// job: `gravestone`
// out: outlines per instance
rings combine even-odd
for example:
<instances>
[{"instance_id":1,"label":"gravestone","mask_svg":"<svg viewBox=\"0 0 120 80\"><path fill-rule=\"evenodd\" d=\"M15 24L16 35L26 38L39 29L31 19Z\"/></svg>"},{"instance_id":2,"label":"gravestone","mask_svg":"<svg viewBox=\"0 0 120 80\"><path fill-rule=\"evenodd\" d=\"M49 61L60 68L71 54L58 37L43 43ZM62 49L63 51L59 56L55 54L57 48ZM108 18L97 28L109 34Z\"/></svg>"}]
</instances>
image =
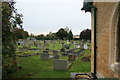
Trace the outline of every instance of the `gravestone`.
<instances>
[{"instance_id":1,"label":"gravestone","mask_svg":"<svg viewBox=\"0 0 120 80\"><path fill-rule=\"evenodd\" d=\"M61 48L60 50L61 52L65 52L65 48Z\"/></svg>"},{"instance_id":2,"label":"gravestone","mask_svg":"<svg viewBox=\"0 0 120 80\"><path fill-rule=\"evenodd\" d=\"M69 49L69 47L70 49L69 44L65 44L64 43L63 48Z\"/></svg>"},{"instance_id":3,"label":"gravestone","mask_svg":"<svg viewBox=\"0 0 120 80\"><path fill-rule=\"evenodd\" d=\"M58 54L58 51L53 51L53 54Z\"/></svg>"},{"instance_id":4,"label":"gravestone","mask_svg":"<svg viewBox=\"0 0 120 80\"><path fill-rule=\"evenodd\" d=\"M76 48L80 48L80 45L76 45Z\"/></svg>"},{"instance_id":5,"label":"gravestone","mask_svg":"<svg viewBox=\"0 0 120 80\"><path fill-rule=\"evenodd\" d=\"M43 53L48 53L48 51L43 51Z\"/></svg>"},{"instance_id":6,"label":"gravestone","mask_svg":"<svg viewBox=\"0 0 120 80\"><path fill-rule=\"evenodd\" d=\"M51 55L49 57L50 59L54 59L52 58L55 56Z\"/></svg>"},{"instance_id":7,"label":"gravestone","mask_svg":"<svg viewBox=\"0 0 120 80\"><path fill-rule=\"evenodd\" d=\"M48 53L42 53L41 55L41 59L50 59L50 54Z\"/></svg>"},{"instance_id":8,"label":"gravestone","mask_svg":"<svg viewBox=\"0 0 120 80\"><path fill-rule=\"evenodd\" d=\"M85 43L84 45L84 49L88 49L88 47Z\"/></svg>"},{"instance_id":9,"label":"gravestone","mask_svg":"<svg viewBox=\"0 0 120 80\"><path fill-rule=\"evenodd\" d=\"M76 52L72 53L75 55L73 56L80 56L80 53Z\"/></svg>"},{"instance_id":10,"label":"gravestone","mask_svg":"<svg viewBox=\"0 0 120 80\"><path fill-rule=\"evenodd\" d=\"M86 62L90 62L90 56L84 56L86 57L82 57L81 61Z\"/></svg>"},{"instance_id":11,"label":"gravestone","mask_svg":"<svg viewBox=\"0 0 120 80\"><path fill-rule=\"evenodd\" d=\"M60 56L58 55L54 55L54 59L59 59Z\"/></svg>"},{"instance_id":12,"label":"gravestone","mask_svg":"<svg viewBox=\"0 0 120 80\"><path fill-rule=\"evenodd\" d=\"M20 43L18 43L18 46L20 46Z\"/></svg>"},{"instance_id":13,"label":"gravestone","mask_svg":"<svg viewBox=\"0 0 120 80\"><path fill-rule=\"evenodd\" d=\"M52 61L54 62L53 67L54 70L67 70L69 66L69 61L56 59L57 60Z\"/></svg>"},{"instance_id":14,"label":"gravestone","mask_svg":"<svg viewBox=\"0 0 120 80\"><path fill-rule=\"evenodd\" d=\"M74 61L75 60L75 56L71 54L68 56L68 61Z\"/></svg>"},{"instance_id":15,"label":"gravestone","mask_svg":"<svg viewBox=\"0 0 120 80\"><path fill-rule=\"evenodd\" d=\"M77 52L80 53L84 51L82 49Z\"/></svg>"},{"instance_id":16,"label":"gravestone","mask_svg":"<svg viewBox=\"0 0 120 80\"><path fill-rule=\"evenodd\" d=\"M73 52L69 50L65 52L68 54L68 55L72 53Z\"/></svg>"}]
</instances>

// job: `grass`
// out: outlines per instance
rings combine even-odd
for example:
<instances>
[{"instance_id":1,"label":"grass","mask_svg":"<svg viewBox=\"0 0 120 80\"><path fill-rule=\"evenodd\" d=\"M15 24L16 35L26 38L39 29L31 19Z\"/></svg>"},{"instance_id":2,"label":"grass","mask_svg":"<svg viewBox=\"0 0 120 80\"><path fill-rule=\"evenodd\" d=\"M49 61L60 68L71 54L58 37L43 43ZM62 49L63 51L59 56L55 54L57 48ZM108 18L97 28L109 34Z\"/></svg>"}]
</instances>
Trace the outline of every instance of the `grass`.
<instances>
[{"instance_id":1,"label":"grass","mask_svg":"<svg viewBox=\"0 0 120 80\"><path fill-rule=\"evenodd\" d=\"M90 62L82 62L81 59L83 57L80 57L76 59L71 66L70 72L90 72L91 69L90 66L91 65Z\"/></svg>"},{"instance_id":2,"label":"grass","mask_svg":"<svg viewBox=\"0 0 120 80\"><path fill-rule=\"evenodd\" d=\"M81 57L77 58L74 62L73 60L73 63L70 68L71 69L69 69L66 71L59 71L53 70L53 62L52 58L51 60L41 60L39 55L34 55L36 56L26 57L17 57L17 61L19 64L20 65L21 65L23 69L17 71L12 74L11 77L22 78L70 78L70 72L90 72L90 62L81 62ZM33 74L30 76L25 76L28 74ZM66 59L66 57L63 57L61 58Z\"/></svg>"},{"instance_id":3,"label":"grass","mask_svg":"<svg viewBox=\"0 0 120 80\"><path fill-rule=\"evenodd\" d=\"M81 59L82 57L87 55L90 54L90 50L86 49L88 50L86 50L82 53L85 55L79 57L74 61L72 61L72 65L71 66L68 70L64 71L53 70L53 59L47 60L41 60L40 55L36 55L29 57L16 57L16 59L18 63L19 66L22 66L22 69L20 70L15 70L17 71L11 74L10 73L10 77L21 78L70 78L70 73L73 72L90 72L91 66L90 62L82 62ZM52 46L53 47L54 46L54 50L60 50L62 46L62 45L57 42L56 44L51 43L45 47L48 48L52 50L53 50ZM68 60L68 56L61 56L60 52L59 55L60 55L60 59ZM33 49L33 52L30 51L26 51L26 53L32 53L35 51ZM74 46L72 44L70 48L73 49ZM80 49L75 50L77 51ZM44 50L39 51L41 52Z\"/></svg>"},{"instance_id":4,"label":"grass","mask_svg":"<svg viewBox=\"0 0 120 80\"><path fill-rule=\"evenodd\" d=\"M19 70L12 74L11 77L24 78L66 78L70 77L69 72L70 71L59 71L53 70L52 64L53 66L53 60L42 60L41 61L40 56L36 55L35 56L29 57L23 58L25 57L17 57L17 62L19 62L19 63L22 67L24 69L20 70ZM25 75L30 73L32 73L32 75L31 76L27 76ZM55 75L56 74L58 75Z\"/></svg>"},{"instance_id":5,"label":"grass","mask_svg":"<svg viewBox=\"0 0 120 80\"><path fill-rule=\"evenodd\" d=\"M27 55L32 54L38 51L30 50L25 50L27 51L24 51L20 52L22 51L17 51L16 54L19 55Z\"/></svg>"}]
</instances>

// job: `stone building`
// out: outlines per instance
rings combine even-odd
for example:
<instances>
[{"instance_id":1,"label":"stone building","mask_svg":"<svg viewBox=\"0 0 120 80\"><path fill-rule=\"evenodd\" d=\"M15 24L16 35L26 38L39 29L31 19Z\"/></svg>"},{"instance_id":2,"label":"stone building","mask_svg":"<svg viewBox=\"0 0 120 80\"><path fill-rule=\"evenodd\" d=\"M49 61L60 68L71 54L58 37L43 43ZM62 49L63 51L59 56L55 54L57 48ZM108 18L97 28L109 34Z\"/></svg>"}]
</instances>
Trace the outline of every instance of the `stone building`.
<instances>
[{"instance_id":1,"label":"stone building","mask_svg":"<svg viewBox=\"0 0 120 80\"><path fill-rule=\"evenodd\" d=\"M93 72L95 77L100 78L119 78L120 80L120 0L118 0L115 2L96 2L92 1L94 2L85 2L84 3L82 10L85 10L85 12L91 12L91 16L92 34L92 47L91 68L91 72Z\"/></svg>"}]
</instances>

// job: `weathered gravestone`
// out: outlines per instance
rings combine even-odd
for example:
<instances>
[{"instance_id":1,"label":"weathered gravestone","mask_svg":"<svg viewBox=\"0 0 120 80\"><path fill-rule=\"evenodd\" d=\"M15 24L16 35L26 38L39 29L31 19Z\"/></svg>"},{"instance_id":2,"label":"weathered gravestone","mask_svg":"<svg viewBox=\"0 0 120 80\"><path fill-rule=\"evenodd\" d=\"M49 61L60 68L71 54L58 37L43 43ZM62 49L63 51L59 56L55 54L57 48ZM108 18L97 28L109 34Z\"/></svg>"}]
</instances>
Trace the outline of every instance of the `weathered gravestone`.
<instances>
[{"instance_id":1,"label":"weathered gravestone","mask_svg":"<svg viewBox=\"0 0 120 80\"><path fill-rule=\"evenodd\" d=\"M90 62L90 57L88 56L84 56L86 57L82 57L81 61L86 62Z\"/></svg>"},{"instance_id":2,"label":"weathered gravestone","mask_svg":"<svg viewBox=\"0 0 120 80\"><path fill-rule=\"evenodd\" d=\"M76 52L72 53L75 54L73 55L77 57L80 56L80 53Z\"/></svg>"},{"instance_id":3,"label":"weathered gravestone","mask_svg":"<svg viewBox=\"0 0 120 80\"><path fill-rule=\"evenodd\" d=\"M75 60L75 56L71 54L68 56L68 61L74 61Z\"/></svg>"},{"instance_id":4,"label":"weathered gravestone","mask_svg":"<svg viewBox=\"0 0 120 80\"><path fill-rule=\"evenodd\" d=\"M58 51L53 51L53 54L58 54Z\"/></svg>"},{"instance_id":5,"label":"weathered gravestone","mask_svg":"<svg viewBox=\"0 0 120 80\"><path fill-rule=\"evenodd\" d=\"M50 54L48 53L42 53L41 55L41 59L50 59Z\"/></svg>"},{"instance_id":6,"label":"weathered gravestone","mask_svg":"<svg viewBox=\"0 0 120 80\"><path fill-rule=\"evenodd\" d=\"M54 59L56 60L54 60L53 69L56 70L67 70L68 69L70 65L69 61L65 60Z\"/></svg>"},{"instance_id":7,"label":"weathered gravestone","mask_svg":"<svg viewBox=\"0 0 120 80\"><path fill-rule=\"evenodd\" d=\"M54 59L59 59L60 56L58 55L54 55Z\"/></svg>"}]
</instances>

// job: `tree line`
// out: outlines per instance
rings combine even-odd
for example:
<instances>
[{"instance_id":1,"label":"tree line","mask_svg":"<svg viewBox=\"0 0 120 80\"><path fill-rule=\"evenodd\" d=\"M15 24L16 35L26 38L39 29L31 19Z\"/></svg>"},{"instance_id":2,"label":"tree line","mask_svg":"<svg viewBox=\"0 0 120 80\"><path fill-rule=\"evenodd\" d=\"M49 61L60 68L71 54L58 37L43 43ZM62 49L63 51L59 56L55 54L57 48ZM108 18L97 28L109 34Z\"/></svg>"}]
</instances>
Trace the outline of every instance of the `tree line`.
<instances>
[{"instance_id":1,"label":"tree line","mask_svg":"<svg viewBox=\"0 0 120 80\"><path fill-rule=\"evenodd\" d=\"M58 40L56 39L65 40L72 40L73 39L73 35L72 31L68 29L67 31L65 27L65 30L64 28L60 28L57 32L53 33L51 32L45 36L46 35L42 34L35 36L36 39L41 40Z\"/></svg>"},{"instance_id":2,"label":"tree line","mask_svg":"<svg viewBox=\"0 0 120 80\"><path fill-rule=\"evenodd\" d=\"M41 34L35 36L34 34L29 35L27 31L23 31L25 30L22 28L18 28L16 27L12 29L12 31L13 35L17 38L15 39L26 39L28 37L34 37L39 40L59 40L57 39L62 40L83 40L81 39L86 40L91 40L91 30L89 29L84 29L81 33L80 31L80 36L79 34L80 38L73 38L73 34L71 29L70 31L68 27L64 28L60 28L57 32L53 33L51 32L48 34L47 35Z\"/></svg>"},{"instance_id":3,"label":"tree line","mask_svg":"<svg viewBox=\"0 0 120 80\"><path fill-rule=\"evenodd\" d=\"M80 38L73 38L73 34L71 29L70 31L68 27L67 29L69 30L66 30L66 28L61 28L56 32L54 33L50 32L50 33L46 35L42 34L35 36L32 35L32 37L34 37L39 40L58 40L56 39L63 40L83 40L81 39L86 40L91 40L91 30L89 29L84 29L81 33L80 31L80 36L79 34Z\"/></svg>"}]
</instances>

